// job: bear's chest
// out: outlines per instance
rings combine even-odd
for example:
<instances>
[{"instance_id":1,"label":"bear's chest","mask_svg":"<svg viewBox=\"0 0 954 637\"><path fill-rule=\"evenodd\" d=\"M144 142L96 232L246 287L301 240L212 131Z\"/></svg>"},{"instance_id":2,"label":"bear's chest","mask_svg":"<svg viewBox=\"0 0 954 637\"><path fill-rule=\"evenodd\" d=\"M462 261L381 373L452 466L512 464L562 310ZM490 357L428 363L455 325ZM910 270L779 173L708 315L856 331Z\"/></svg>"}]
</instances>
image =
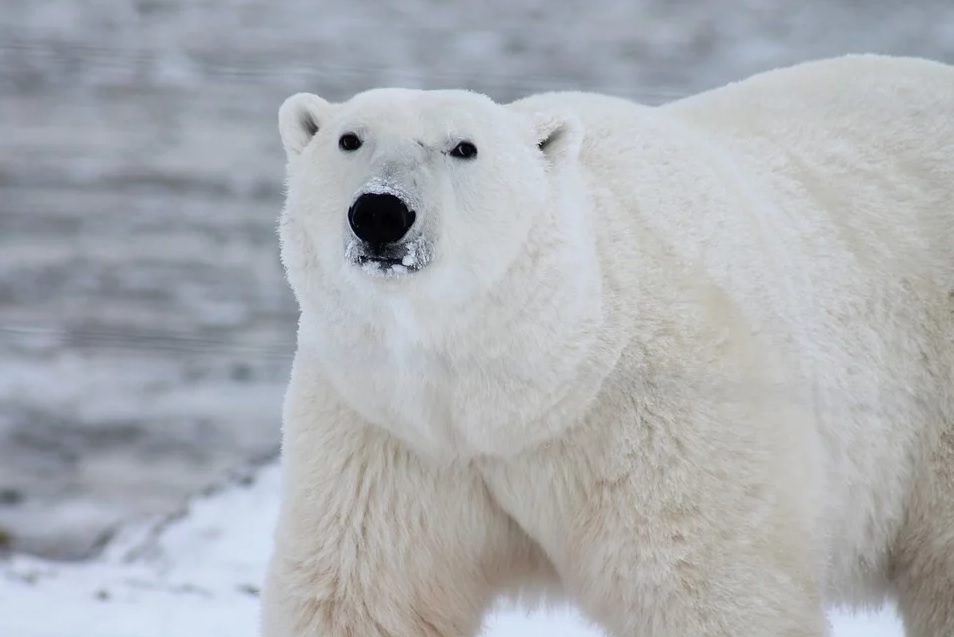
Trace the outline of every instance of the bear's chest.
<instances>
[{"instance_id":1,"label":"bear's chest","mask_svg":"<svg viewBox=\"0 0 954 637\"><path fill-rule=\"evenodd\" d=\"M453 398L458 392L458 381L441 359L421 349L393 344L387 348L380 348L365 352L363 361L340 370L341 390L352 407L371 423L387 430L416 450L427 455L438 454L444 457L459 445L460 416L455 411Z\"/></svg>"},{"instance_id":2,"label":"bear's chest","mask_svg":"<svg viewBox=\"0 0 954 637\"><path fill-rule=\"evenodd\" d=\"M556 383L553 375L541 372L537 364L516 354L512 357L485 358L457 361L419 346L394 342L387 347L363 348L340 347L333 358L339 362L329 367L330 379L345 402L369 423L387 430L419 454L440 459L509 456L556 435L572 424L575 410L556 405L567 399L580 404L579 397L566 395L564 383ZM596 388L585 382L572 384L575 390Z\"/></svg>"}]
</instances>

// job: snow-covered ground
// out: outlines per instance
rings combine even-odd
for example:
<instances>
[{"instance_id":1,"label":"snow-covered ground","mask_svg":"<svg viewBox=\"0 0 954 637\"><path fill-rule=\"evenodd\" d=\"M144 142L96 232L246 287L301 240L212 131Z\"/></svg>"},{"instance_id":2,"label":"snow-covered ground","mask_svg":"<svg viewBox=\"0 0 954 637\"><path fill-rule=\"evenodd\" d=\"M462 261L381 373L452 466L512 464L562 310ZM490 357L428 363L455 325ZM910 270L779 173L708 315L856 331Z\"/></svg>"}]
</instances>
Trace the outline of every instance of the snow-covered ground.
<instances>
[{"instance_id":1,"label":"snow-covered ground","mask_svg":"<svg viewBox=\"0 0 954 637\"><path fill-rule=\"evenodd\" d=\"M278 469L273 464L235 485L195 500L180 515L128 530L118 537L99 560L70 565L20 557L0 567L0 637L257 637L258 593L268 552L272 527L277 513ZM597 637L600 633L571 609L527 612L518 609L502 608L487 618L485 637ZM902 637L899 621L889 609L879 613L853 616L832 611L834 637Z\"/></svg>"}]
</instances>

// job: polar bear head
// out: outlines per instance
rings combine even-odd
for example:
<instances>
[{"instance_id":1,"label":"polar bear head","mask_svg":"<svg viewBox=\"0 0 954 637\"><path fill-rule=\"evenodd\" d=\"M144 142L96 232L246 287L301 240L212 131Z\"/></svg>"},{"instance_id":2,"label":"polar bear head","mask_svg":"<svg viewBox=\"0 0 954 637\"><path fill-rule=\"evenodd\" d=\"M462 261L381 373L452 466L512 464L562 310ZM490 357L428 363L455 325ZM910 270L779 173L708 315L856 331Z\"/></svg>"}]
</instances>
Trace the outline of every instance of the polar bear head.
<instances>
[{"instance_id":1,"label":"polar bear head","mask_svg":"<svg viewBox=\"0 0 954 637\"><path fill-rule=\"evenodd\" d=\"M281 228L283 259L300 302L311 295L302 289L308 280L350 291L352 295L368 298L397 295L449 306L469 302L495 285L515 261L526 255L529 237L566 198L560 193L579 152L581 134L579 122L567 113L520 113L473 92L378 89L361 93L345 103L333 104L313 94L296 94L287 99L279 110L279 129L287 157L287 199Z\"/></svg>"},{"instance_id":2,"label":"polar bear head","mask_svg":"<svg viewBox=\"0 0 954 637\"><path fill-rule=\"evenodd\" d=\"M293 94L279 109L279 128L287 156L285 205L279 229L283 264L302 311L298 347L314 353L325 378L354 409L423 450L509 453L557 426L526 426L567 396L568 387L580 392L598 386L590 352L609 350L595 343L602 314L599 258L597 253L582 120L558 101L502 105L472 92L374 89L337 105L312 94ZM561 420L570 419L570 409L560 406Z\"/></svg>"}]
</instances>

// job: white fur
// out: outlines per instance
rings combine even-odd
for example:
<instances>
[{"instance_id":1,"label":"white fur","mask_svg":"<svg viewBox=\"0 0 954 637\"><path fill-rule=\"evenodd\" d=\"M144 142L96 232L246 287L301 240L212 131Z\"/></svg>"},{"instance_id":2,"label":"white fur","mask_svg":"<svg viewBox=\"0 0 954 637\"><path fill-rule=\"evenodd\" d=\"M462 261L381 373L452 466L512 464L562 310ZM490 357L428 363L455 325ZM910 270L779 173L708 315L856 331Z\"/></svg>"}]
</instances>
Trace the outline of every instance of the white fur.
<instances>
[{"instance_id":1,"label":"white fur","mask_svg":"<svg viewBox=\"0 0 954 637\"><path fill-rule=\"evenodd\" d=\"M299 341L284 413L282 512L263 603L265 637L470 635L499 594L565 593L612 635L825 636L825 603L879 603L889 593L897 598L911 637L954 634L954 68L920 60L855 55L780 69L655 109L591 93L544 93L505 106L465 91L372 90L337 105L309 95L292 96L280 109L280 129L288 157L288 197L280 228L283 261L301 307ZM372 186L399 194L418 214L411 239L430 251L421 271L374 277L349 261L348 206ZM446 153L462 139L476 143L478 157L463 161ZM358 133L365 144L349 154L337 147L344 132Z\"/></svg>"}]
</instances>

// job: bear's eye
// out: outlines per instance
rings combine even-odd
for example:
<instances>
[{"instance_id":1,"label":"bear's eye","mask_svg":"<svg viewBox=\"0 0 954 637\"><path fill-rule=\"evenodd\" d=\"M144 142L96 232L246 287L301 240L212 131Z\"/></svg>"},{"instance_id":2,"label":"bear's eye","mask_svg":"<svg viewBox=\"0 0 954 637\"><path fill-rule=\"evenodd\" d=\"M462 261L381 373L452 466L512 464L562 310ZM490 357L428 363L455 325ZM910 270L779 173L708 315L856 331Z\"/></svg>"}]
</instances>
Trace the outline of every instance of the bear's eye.
<instances>
[{"instance_id":1,"label":"bear's eye","mask_svg":"<svg viewBox=\"0 0 954 637\"><path fill-rule=\"evenodd\" d=\"M477 155L477 148L472 142L463 141L456 145L450 152L451 156L463 159L471 159Z\"/></svg>"},{"instance_id":2,"label":"bear's eye","mask_svg":"<svg viewBox=\"0 0 954 637\"><path fill-rule=\"evenodd\" d=\"M339 139L339 149L346 151L354 151L360 148L362 144L361 140L355 133L344 133Z\"/></svg>"}]
</instances>

